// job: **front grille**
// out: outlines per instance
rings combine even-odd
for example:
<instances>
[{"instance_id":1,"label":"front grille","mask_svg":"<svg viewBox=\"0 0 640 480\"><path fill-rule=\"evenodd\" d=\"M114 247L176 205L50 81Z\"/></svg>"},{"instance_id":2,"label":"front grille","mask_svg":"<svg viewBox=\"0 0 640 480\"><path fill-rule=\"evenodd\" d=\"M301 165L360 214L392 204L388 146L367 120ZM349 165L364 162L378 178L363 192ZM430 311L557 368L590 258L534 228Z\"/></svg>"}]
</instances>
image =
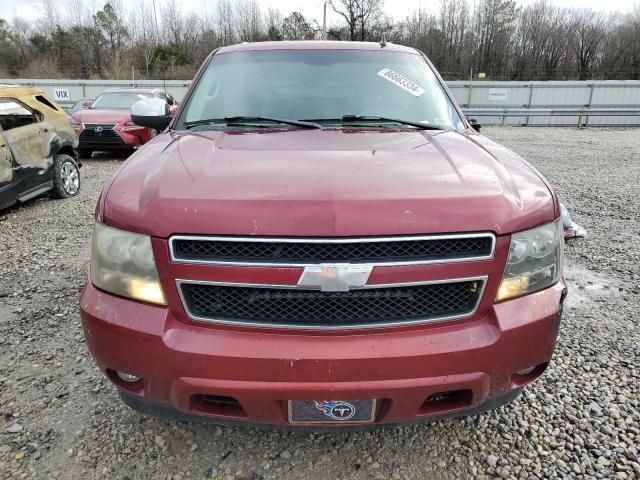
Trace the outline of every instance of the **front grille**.
<instances>
[{"instance_id":1,"label":"front grille","mask_svg":"<svg viewBox=\"0 0 640 480\"><path fill-rule=\"evenodd\" d=\"M419 322L472 314L479 302L484 280L465 280L448 282L407 286L357 289L346 292L323 292L315 290L232 286L226 285L191 283L186 282L179 285L187 312L196 319L255 325L333 328L367 326Z\"/></svg>"},{"instance_id":2,"label":"front grille","mask_svg":"<svg viewBox=\"0 0 640 480\"><path fill-rule=\"evenodd\" d=\"M81 143L92 144L124 144L124 141L117 132L113 130L116 124L85 124L84 129L80 135L80 139Z\"/></svg>"},{"instance_id":3,"label":"front grille","mask_svg":"<svg viewBox=\"0 0 640 480\"><path fill-rule=\"evenodd\" d=\"M448 261L483 258L489 258L493 252L493 235L489 234L423 237L392 237L383 239L369 238L350 240L263 239L189 237L173 237L171 242L173 260L200 262L286 264L349 263L382 263Z\"/></svg>"}]
</instances>

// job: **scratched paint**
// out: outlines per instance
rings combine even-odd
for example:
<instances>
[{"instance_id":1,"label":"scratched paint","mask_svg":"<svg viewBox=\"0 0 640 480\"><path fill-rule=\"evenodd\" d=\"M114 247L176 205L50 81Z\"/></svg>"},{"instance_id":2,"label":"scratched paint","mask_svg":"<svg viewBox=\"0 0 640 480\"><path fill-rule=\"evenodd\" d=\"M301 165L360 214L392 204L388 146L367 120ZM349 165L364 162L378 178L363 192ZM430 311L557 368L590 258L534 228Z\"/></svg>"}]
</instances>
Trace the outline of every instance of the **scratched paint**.
<instances>
[{"instance_id":1,"label":"scratched paint","mask_svg":"<svg viewBox=\"0 0 640 480\"><path fill-rule=\"evenodd\" d=\"M48 168L52 161L52 144L60 144L60 141L52 125L47 122L41 122L23 126L4 132L4 136L18 168L29 168L44 169Z\"/></svg>"},{"instance_id":2,"label":"scratched paint","mask_svg":"<svg viewBox=\"0 0 640 480\"><path fill-rule=\"evenodd\" d=\"M3 137L0 133L0 183L9 182L13 177L11 158L12 158L5 139Z\"/></svg>"}]
</instances>

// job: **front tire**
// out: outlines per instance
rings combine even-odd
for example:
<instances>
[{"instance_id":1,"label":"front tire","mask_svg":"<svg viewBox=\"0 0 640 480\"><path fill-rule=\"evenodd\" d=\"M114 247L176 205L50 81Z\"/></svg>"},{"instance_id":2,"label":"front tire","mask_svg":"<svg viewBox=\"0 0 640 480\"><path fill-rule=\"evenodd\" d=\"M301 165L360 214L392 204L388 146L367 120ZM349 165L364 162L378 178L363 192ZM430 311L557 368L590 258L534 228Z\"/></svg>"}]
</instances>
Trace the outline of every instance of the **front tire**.
<instances>
[{"instance_id":1,"label":"front tire","mask_svg":"<svg viewBox=\"0 0 640 480\"><path fill-rule=\"evenodd\" d=\"M67 154L59 154L54 157L53 172L53 189L52 196L55 198L68 198L77 195L80 189L80 174L78 166L75 160Z\"/></svg>"}]
</instances>

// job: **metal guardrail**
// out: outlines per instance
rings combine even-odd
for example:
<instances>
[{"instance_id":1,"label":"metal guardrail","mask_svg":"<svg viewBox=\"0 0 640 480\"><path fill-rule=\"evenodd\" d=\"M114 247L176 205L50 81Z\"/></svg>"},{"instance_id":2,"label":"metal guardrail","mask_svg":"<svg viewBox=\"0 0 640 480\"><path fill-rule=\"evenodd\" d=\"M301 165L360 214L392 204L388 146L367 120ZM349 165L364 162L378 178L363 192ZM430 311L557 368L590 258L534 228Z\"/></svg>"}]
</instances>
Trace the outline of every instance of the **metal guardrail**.
<instances>
[{"instance_id":1,"label":"metal guardrail","mask_svg":"<svg viewBox=\"0 0 640 480\"><path fill-rule=\"evenodd\" d=\"M519 108L494 108L490 109L478 108L463 108L465 115L469 118L476 118L491 117L501 119L500 126L507 126L507 118L521 118L526 119L520 124L523 126L529 126L530 117L576 117L577 121L575 125L579 127L596 126L604 126L602 125L589 125L589 117L640 117L640 106L635 108L613 109L592 108L588 109L546 108ZM634 122L626 125L614 125L617 126L640 126L640 122ZM541 126L552 126L548 124L541 124ZM560 125L568 125L564 123Z\"/></svg>"},{"instance_id":2,"label":"metal guardrail","mask_svg":"<svg viewBox=\"0 0 640 480\"><path fill-rule=\"evenodd\" d=\"M485 125L550 126L609 126L640 127L640 80L635 80L619 81L451 81L447 84L455 99L468 116L484 120L480 122ZM107 88L120 87L146 87L165 88L179 101L187 90L190 82L186 80L175 81L147 80L80 80L58 79L0 79L0 83L13 83L39 86L55 99L55 90L63 89L68 92L68 101L56 98L63 106L69 106L81 98L94 98Z\"/></svg>"},{"instance_id":3,"label":"metal guardrail","mask_svg":"<svg viewBox=\"0 0 640 480\"><path fill-rule=\"evenodd\" d=\"M482 117L485 125L557 126L623 126L627 127L640 126L640 81L634 80L619 81L458 81L448 82L449 88L461 107L475 116Z\"/></svg>"}]
</instances>

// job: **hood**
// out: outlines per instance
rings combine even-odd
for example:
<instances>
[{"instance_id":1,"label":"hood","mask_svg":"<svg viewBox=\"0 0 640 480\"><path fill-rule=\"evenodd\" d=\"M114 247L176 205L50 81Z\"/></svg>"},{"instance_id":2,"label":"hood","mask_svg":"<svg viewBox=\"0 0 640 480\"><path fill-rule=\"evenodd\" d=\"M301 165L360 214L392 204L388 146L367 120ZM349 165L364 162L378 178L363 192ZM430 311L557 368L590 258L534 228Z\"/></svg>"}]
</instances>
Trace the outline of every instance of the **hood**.
<instances>
[{"instance_id":1,"label":"hood","mask_svg":"<svg viewBox=\"0 0 640 480\"><path fill-rule=\"evenodd\" d=\"M130 111L125 109L85 109L77 112L72 115L72 118L82 123L99 123L106 124L113 123L113 124L126 122L131 120Z\"/></svg>"},{"instance_id":2,"label":"hood","mask_svg":"<svg viewBox=\"0 0 640 480\"><path fill-rule=\"evenodd\" d=\"M489 231L499 234L509 233L552 221L556 217L555 197L538 172L512 152L477 134L451 132L346 130L287 130L260 132L225 132L163 133L128 159L106 188L98 214L108 225L161 237L177 234L201 234L275 236L350 236L420 234Z\"/></svg>"}]
</instances>

